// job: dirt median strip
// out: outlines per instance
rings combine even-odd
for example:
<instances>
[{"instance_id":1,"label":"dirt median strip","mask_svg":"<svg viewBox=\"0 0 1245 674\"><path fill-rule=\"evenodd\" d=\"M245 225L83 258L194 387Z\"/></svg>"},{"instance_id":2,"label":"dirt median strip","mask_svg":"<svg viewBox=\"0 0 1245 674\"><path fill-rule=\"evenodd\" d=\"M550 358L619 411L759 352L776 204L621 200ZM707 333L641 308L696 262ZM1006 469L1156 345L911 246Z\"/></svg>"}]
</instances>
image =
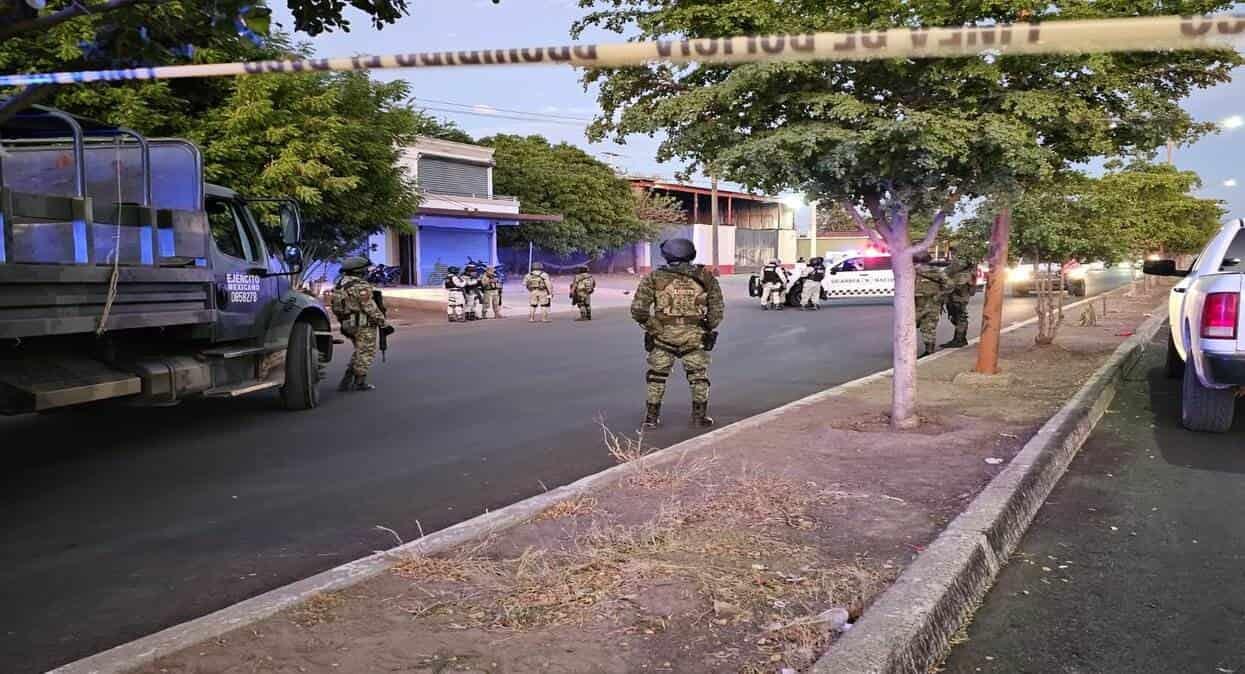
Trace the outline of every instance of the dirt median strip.
<instances>
[{"instance_id":1,"label":"dirt median strip","mask_svg":"<svg viewBox=\"0 0 1245 674\"><path fill-rule=\"evenodd\" d=\"M425 559L469 543L477 543L521 524L530 523L557 506L581 498L592 491L633 479L638 471L655 470L684 463L701 456L712 456L716 450L749 434L755 434L777 419L798 416L805 410L868 387L877 388L890 372L881 372L792 403L657 452L502 509L481 516L397 548L368 557L272 591L214 613L59 668L56 672L109 672L126 671L201 642L217 639L231 630L251 626L306 601L355 586L412 559ZM936 369L935 363L966 351L950 351L922 361L923 370ZM820 488L817 497L839 500L856 496L842 496L844 490ZM772 484L794 491L790 474L773 479ZM1033 322L1029 321L1009 327L1009 333L1021 330ZM926 550L918 559L932 555L934 548ZM1070 308L1098 298L1071 304ZM859 604L873 598L861 596ZM942 504L924 514L946 507ZM851 432L873 432L870 428ZM578 519L571 508L571 520Z\"/></svg>"}]
</instances>

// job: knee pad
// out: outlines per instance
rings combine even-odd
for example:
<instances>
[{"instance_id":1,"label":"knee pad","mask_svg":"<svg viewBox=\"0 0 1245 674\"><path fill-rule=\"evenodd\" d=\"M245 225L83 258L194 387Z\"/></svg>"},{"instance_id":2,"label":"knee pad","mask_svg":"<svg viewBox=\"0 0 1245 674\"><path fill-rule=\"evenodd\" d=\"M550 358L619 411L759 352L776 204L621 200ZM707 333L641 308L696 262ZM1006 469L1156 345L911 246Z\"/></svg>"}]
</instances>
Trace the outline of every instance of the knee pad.
<instances>
[{"instance_id":1,"label":"knee pad","mask_svg":"<svg viewBox=\"0 0 1245 674\"><path fill-rule=\"evenodd\" d=\"M646 380L648 383L665 384L669 377L669 373L666 373L654 370L648 370L646 374Z\"/></svg>"}]
</instances>

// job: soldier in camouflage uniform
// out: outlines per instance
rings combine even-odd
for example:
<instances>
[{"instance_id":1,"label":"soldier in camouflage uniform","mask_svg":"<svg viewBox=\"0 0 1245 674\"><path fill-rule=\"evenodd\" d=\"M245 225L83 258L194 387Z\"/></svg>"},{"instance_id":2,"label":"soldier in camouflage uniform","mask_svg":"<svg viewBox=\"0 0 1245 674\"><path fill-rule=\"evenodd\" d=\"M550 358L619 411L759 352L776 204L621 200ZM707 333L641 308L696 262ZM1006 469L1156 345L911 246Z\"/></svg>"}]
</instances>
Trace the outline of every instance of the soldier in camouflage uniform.
<instances>
[{"instance_id":1,"label":"soldier in camouflage uniform","mask_svg":"<svg viewBox=\"0 0 1245 674\"><path fill-rule=\"evenodd\" d=\"M351 257L344 260L341 266L342 275L335 284L333 307L340 321L343 335L350 339L354 346L354 352L338 390L343 391L356 390L364 391L376 388L366 382L378 348L380 330L386 325L386 318L374 300L372 287L365 277L371 262L362 257Z\"/></svg>"},{"instance_id":2,"label":"soldier in camouflage uniform","mask_svg":"<svg viewBox=\"0 0 1245 674\"><path fill-rule=\"evenodd\" d=\"M707 427L714 423L708 415L710 351L716 340L716 329L724 317L724 299L718 280L701 265L690 264L696 254L693 243L685 239L673 239L662 243L660 250L668 264L652 272L640 282L631 305L631 317L646 330L645 344L648 355L647 385L645 427L656 427L660 421L660 411L669 375L676 361L681 360L691 389L693 426Z\"/></svg>"},{"instance_id":3,"label":"soldier in camouflage uniform","mask_svg":"<svg viewBox=\"0 0 1245 674\"><path fill-rule=\"evenodd\" d=\"M916 267L915 296L916 314L916 323L923 345L922 357L932 354L936 351L936 335L945 296L950 286L949 278L942 267L930 265L930 256L926 251L913 256Z\"/></svg>"},{"instance_id":4,"label":"soldier in camouflage uniform","mask_svg":"<svg viewBox=\"0 0 1245 674\"><path fill-rule=\"evenodd\" d=\"M955 348L967 346L967 335L969 327L968 305L975 291L974 274L976 264L972 261L960 256L956 248L952 247L949 251L950 262L946 268L946 272L950 280L950 289L945 301L945 305L948 316L955 328L955 335L951 341L939 345L944 348Z\"/></svg>"},{"instance_id":5,"label":"soldier in camouflage uniform","mask_svg":"<svg viewBox=\"0 0 1245 674\"><path fill-rule=\"evenodd\" d=\"M494 318L502 318L501 307L501 295L502 287L494 267L488 267L481 281L481 286L484 295L483 314L482 318L487 318L491 310Z\"/></svg>"},{"instance_id":6,"label":"soldier in camouflage uniform","mask_svg":"<svg viewBox=\"0 0 1245 674\"><path fill-rule=\"evenodd\" d=\"M588 266L580 266L571 284L570 300L573 306L577 306L580 311L580 316L576 321L588 321L592 320L591 305L591 297L595 289L595 279L590 275Z\"/></svg>"},{"instance_id":7,"label":"soldier in camouflage uniform","mask_svg":"<svg viewBox=\"0 0 1245 674\"><path fill-rule=\"evenodd\" d=\"M529 292L529 301L530 307L529 322L535 322L538 307L542 313L542 322L550 323L550 307L553 290L553 286L550 276L543 269L543 263L534 262L529 272L524 278L524 286Z\"/></svg>"}]
</instances>

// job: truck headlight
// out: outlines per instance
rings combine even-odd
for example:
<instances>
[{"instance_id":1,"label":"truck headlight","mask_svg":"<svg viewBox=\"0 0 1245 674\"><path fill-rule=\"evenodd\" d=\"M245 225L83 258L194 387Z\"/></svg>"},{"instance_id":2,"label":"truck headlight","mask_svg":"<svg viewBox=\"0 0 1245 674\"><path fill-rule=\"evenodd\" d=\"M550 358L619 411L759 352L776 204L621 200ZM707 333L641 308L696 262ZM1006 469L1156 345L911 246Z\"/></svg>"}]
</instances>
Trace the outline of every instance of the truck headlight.
<instances>
[{"instance_id":1,"label":"truck headlight","mask_svg":"<svg viewBox=\"0 0 1245 674\"><path fill-rule=\"evenodd\" d=\"M1007 279L1009 282L1026 281L1030 279L1032 275L1032 270L1022 267L1018 268L1009 268L1007 274Z\"/></svg>"}]
</instances>

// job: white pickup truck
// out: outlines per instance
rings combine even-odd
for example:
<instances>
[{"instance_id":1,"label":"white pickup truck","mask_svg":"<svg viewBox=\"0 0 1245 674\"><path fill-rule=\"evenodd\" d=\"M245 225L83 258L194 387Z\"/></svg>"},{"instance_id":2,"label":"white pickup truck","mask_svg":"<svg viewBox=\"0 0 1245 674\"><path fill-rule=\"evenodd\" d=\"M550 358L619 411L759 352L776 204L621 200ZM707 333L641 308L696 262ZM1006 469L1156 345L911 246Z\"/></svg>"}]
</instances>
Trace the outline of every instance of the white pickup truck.
<instances>
[{"instance_id":1,"label":"white pickup truck","mask_svg":"<svg viewBox=\"0 0 1245 674\"><path fill-rule=\"evenodd\" d=\"M1183 278L1172 290L1169 299L1169 321L1170 329L1167 359L1167 374L1171 377L1183 377L1182 396L1182 424L1193 431L1226 432L1232 427L1239 392L1245 389L1245 309L1242 295L1245 291L1245 220L1233 219L1210 241L1188 270L1178 269L1174 260L1150 260L1143 265L1146 274Z\"/></svg>"}]
</instances>

